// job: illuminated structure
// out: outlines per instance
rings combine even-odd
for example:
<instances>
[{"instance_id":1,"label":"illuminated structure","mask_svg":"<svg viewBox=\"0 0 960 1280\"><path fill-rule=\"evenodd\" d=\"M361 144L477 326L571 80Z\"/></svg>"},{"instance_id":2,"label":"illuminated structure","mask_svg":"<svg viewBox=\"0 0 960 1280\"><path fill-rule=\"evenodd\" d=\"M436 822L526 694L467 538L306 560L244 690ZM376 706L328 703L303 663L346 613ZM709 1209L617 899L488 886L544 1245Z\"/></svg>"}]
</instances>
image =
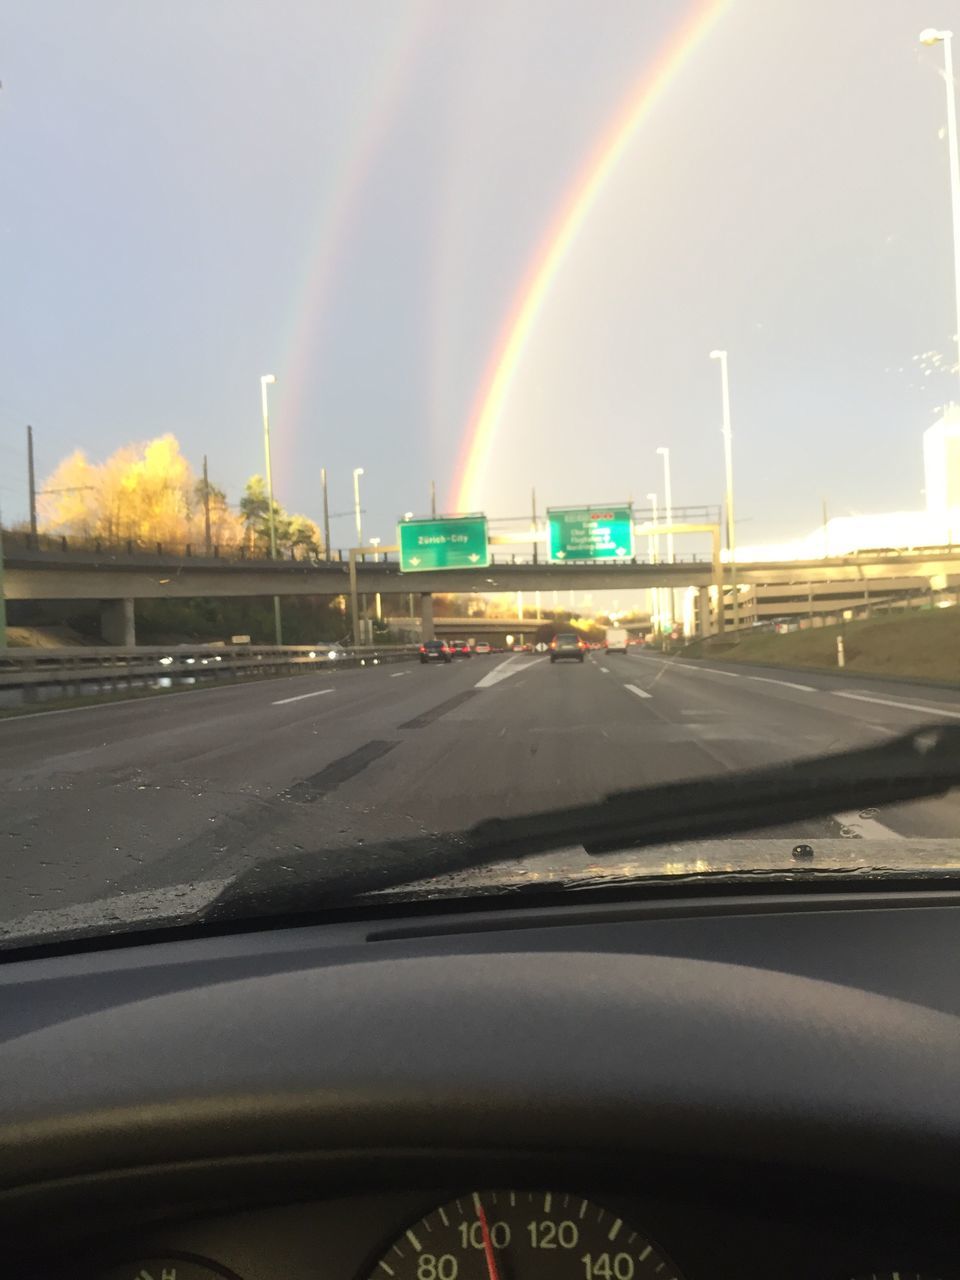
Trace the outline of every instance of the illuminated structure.
<instances>
[{"instance_id":1,"label":"illuminated structure","mask_svg":"<svg viewBox=\"0 0 960 1280\"><path fill-rule=\"evenodd\" d=\"M944 531L943 541L954 542L953 530L960 529L960 409L952 405L939 421L924 432L923 444L926 503L929 519Z\"/></svg>"}]
</instances>

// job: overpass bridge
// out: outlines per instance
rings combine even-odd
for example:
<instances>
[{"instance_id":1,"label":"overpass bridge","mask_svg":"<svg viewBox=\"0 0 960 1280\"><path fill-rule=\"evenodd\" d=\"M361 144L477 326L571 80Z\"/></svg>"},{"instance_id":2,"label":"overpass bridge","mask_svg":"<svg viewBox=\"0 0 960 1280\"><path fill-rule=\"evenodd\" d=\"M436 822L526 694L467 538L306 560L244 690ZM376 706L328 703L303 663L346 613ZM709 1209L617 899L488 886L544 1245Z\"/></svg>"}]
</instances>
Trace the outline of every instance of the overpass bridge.
<instances>
[{"instance_id":1,"label":"overpass bridge","mask_svg":"<svg viewBox=\"0 0 960 1280\"><path fill-rule=\"evenodd\" d=\"M430 634L433 594L627 590L694 587L700 590L701 608L709 609L708 590L722 582L727 589L734 583L730 566L707 556L655 563L640 558L618 563L546 563L495 547L489 567L401 574L397 560L371 546L352 550L344 560L276 560L176 554L159 548L151 552L130 547L75 547L66 543L38 548L5 533L3 593L10 600L100 601L104 638L111 643L135 644L134 604L139 599L329 595L419 595L424 634ZM795 561L756 562L736 565L735 581L742 584L880 583L887 578L907 578L953 586L960 582L960 546L866 551L848 556Z\"/></svg>"}]
</instances>

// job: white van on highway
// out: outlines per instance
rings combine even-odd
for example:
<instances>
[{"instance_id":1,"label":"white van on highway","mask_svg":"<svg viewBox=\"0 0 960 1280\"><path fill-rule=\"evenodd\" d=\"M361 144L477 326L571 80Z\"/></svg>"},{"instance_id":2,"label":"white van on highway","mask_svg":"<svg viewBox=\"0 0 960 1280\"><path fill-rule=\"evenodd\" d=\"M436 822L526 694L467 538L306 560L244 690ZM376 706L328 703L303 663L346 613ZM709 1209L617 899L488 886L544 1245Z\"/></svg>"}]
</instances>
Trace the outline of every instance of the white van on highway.
<instances>
[{"instance_id":1,"label":"white van on highway","mask_svg":"<svg viewBox=\"0 0 960 1280\"><path fill-rule=\"evenodd\" d=\"M628 637L628 633L626 629L613 627L607 627L605 637L605 647L608 653L613 652L627 653Z\"/></svg>"}]
</instances>

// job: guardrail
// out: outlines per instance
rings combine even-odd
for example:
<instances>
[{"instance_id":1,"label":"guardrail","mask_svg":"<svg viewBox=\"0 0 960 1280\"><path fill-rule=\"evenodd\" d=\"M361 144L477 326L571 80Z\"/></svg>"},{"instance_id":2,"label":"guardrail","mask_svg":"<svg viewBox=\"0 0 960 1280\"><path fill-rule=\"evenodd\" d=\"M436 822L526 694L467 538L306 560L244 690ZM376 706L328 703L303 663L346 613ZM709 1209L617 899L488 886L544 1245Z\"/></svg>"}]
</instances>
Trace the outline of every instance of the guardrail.
<instances>
[{"instance_id":1,"label":"guardrail","mask_svg":"<svg viewBox=\"0 0 960 1280\"><path fill-rule=\"evenodd\" d=\"M27 701L45 688L80 689L93 684L110 690L167 679L177 682L189 679L233 679L251 675L323 670L411 661L418 656L418 645L341 647L327 644L310 646L226 645L107 647L86 647L39 649L0 648L0 690L22 690Z\"/></svg>"}]
</instances>

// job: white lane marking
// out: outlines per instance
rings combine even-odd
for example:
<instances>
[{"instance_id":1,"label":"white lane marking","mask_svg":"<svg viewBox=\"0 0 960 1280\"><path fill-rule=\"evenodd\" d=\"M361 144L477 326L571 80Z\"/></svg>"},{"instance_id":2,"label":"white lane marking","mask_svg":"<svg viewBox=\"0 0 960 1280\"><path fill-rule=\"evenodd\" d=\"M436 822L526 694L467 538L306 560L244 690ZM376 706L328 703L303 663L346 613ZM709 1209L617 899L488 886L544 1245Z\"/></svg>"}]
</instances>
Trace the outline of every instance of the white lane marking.
<instances>
[{"instance_id":1,"label":"white lane marking","mask_svg":"<svg viewBox=\"0 0 960 1280\"><path fill-rule=\"evenodd\" d=\"M834 814L834 819L849 831L862 838L893 840L901 840L906 838L873 817L871 811L865 810L861 813L856 811Z\"/></svg>"},{"instance_id":2,"label":"white lane marking","mask_svg":"<svg viewBox=\"0 0 960 1280\"><path fill-rule=\"evenodd\" d=\"M522 669L526 669L523 658L511 657L501 662L491 671L474 684L476 688L488 688L516 674Z\"/></svg>"},{"instance_id":3,"label":"white lane marking","mask_svg":"<svg viewBox=\"0 0 960 1280\"><path fill-rule=\"evenodd\" d=\"M624 687L639 697L644 698L650 698L652 695L636 686L632 684L627 683Z\"/></svg>"},{"instance_id":4,"label":"white lane marking","mask_svg":"<svg viewBox=\"0 0 960 1280\"><path fill-rule=\"evenodd\" d=\"M390 678L400 678L408 675L411 673L405 671L392 673Z\"/></svg>"},{"instance_id":5,"label":"white lane marking","mask_svg":"<svg viewBox=\"0 0 960 1280\"><path fill-rule=\"evenodd\" d=\"M892 707L903 710L923 713L935 717L943 716L960 719L960 711L931 706L907 703L861 693L831 690L835 696Z\"/></svg>"},{"instance_id":6,"label":"white lane marking","mask_svg":"<svg viewBox=\"0 0 960 1280\"><path fill-rule=\"evenodd\" d=\"M703 668L686 668L688 669L697 670L712 674L715 674L732 678L741 678L740 673L735 673L717 669Z\"/></svg>"},{"instance_id":7,"label":"white lane marking","mask_svg":"<svg viewBox=\"0 0 960 1280\"><path fill-rule=\"evenodd\" d=\"M600 668L599 668L601 672L605 674L609 674L609 669L601 666Z\"/></svg>"},{"instance_id":8,"label":"white lane marking","mask_svg":"<svg viewBox=\"0 0 960 1280\"><path fill-rule=\"evenodd\" d=\"M805 692L816 692L817 690L813 687L789 681L765 677L753 676L747 677L753 680L782 686Z\"/></svg>"},{"instance_id":9,"label":"white lane marking","mask_svg":"<svg viewBox=\"0 0 960 1280\"><path fill-rule=\"evenodd\" d=\"M305 699L334 692L328 688L283 699L274 701L271 705L283 705Z\"/></svg>"}]
</instances>

